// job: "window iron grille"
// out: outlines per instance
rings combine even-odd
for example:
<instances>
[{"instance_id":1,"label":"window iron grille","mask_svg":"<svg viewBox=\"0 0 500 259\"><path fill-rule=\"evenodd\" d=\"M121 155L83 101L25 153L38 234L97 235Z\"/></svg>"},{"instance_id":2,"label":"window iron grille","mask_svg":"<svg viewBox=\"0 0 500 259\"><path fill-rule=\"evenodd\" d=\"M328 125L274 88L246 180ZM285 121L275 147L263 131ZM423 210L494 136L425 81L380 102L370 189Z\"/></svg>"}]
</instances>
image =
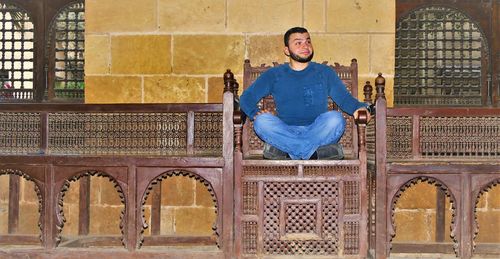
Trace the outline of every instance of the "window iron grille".
<instances>
[{"instance_id":1,"label":"window iron grille","mask_svg":"<svg viewBox=\"0 0 500 259\"><path fill-rule=\"evenodd\" d=\"M13 4L0 2L0 97L0 101L28 101L33 100L34 86L33 88L34 72L34 25L30 17L26 11Z\"/></svg>"},{"instance_id":2,"label":"window iron grille","mask_svg":"<svg viewBox=\"0 0 500 259\"><path fill-rule=\"evenodd\" d=\"M488 56L484 52L486 48L484 37L477 24L461 12L447 7L431 6L415 10L404 17L397 23L396 38L396 64L394 94L396 105L425 105L448 106L478 106L482 105L483 88L485 83L482 79L484 71L482 65L483 59Z\"/></svg>"},{"instance_id":3,"label":"window iron grille","mask_svg":"<svg viewBox=\"0 0 500 259\"><path fill-rule=\"evenodd\" d=\"M68 5L60 10L52 22L50 29L51 34L49 44L49 63L48 88L46 92L46 98L50 100L83 100L84 96L84 38L85 22L84 11L85 7L83 1L79 1Z\"/></svg>"}]
</instances>

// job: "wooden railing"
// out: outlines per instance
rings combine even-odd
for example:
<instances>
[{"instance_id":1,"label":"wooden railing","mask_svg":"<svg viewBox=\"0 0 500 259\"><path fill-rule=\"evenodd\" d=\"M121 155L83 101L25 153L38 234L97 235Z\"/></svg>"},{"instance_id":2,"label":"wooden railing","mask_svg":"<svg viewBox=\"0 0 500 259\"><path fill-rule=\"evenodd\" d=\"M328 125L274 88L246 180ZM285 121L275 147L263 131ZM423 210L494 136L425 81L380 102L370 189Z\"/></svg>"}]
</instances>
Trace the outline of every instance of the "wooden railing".
<instances>
[{"instance_id":1,"label":"wooden railing","mask_svg":"<svg viewBox=\"0 0 500 259\"><path fill-rule=\"evenodd\" d=\"M112 253L129 256L150 255L154 256L174 254L185 258L203 256L210 258L231 257L232 241L232 138L222 138L232 134L233 126L224 122L224 118L232 117L233 103L231 98L230 105L216 104L138 104L106 105L64 104L0 104L0 175L9 175L8 234L0 236L0 245L16 248L8 249L0 248L0 255L13 256L50 255L55 258L74 255L88 257ZM160 184L162 180L174 176L182 176L194 179L205 186L212 197L216 211L213 234L209 236L163 236L159 234L161 195ZM104 176L113 183L123 205L119 227L122 234L117 236L89 236L89 206L90 180L91 176ZM34 183L36 195L38 199L40 235L17 234L19 223L20 177ZM69 239L61 235L66 219L63 211L64 197L71 183L79 181L79 199L78 236ZM171 251L142 249L143 246L169 246L173 245L213 246L211 250L196 249ZM151 225L146 224L143 208L149 195L153 195L151 206ZM95 247L106 246L101 249L60 251L59 247ZM151 227L151 235L144 236L143 231ZM109 251L108 246L115 247Z\"/></svg>"},{"instance_id":2,"label":"wooden railing","mask_svg":"<svg viewBox=\"0 0 500 259\"><path fill-rule=\"evenodd\" d=\"M488 191L500 181L500 108L436 108L430 107L408 108L388 108L384 92L385 81L380 75L376 80L376 114L375 127L368 129L368 141L375 144L375 149L371 148L368 157L374 157L369 164L370 190L376 194L371 196L371 201L376 204L369 211L376 216L370 217L371 245L376 251L377 258L386 258L389 254L395 232L394 223L394 212L396 203L403 192L411 186L422 181L436 185L438 189L437 225L443 225L438 230L436 240L442 240L444 235L444 198L448 195L453 207L451 235L454 244L417 244L394 247L399 252L417 251L427 253L431 252L442 253L453 251L461 258L469 258L475 254L500 254L500 244L486 245L475 244L474 240L478 231L475 213L478 200L481 194Z\"/></svg>"}]
</instances>

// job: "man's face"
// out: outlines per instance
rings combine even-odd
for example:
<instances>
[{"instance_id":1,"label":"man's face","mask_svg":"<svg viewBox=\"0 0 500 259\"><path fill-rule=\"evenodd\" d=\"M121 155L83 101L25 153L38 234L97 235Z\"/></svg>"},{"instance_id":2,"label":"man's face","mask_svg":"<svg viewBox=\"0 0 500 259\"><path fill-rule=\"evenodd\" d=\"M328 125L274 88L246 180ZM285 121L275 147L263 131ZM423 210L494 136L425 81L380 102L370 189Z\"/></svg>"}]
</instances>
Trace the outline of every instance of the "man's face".
<instances>
[{"instance_id":1,"label":"man's face","mask_svg":"<svg viewBox=\"0 0 500 259\"><path fill-rule=\"evenodd\" d=\"M306 63L312 60L314 52L309 33L294 33L290 35L289 41L289 45L287 48L285 45L284 50L285 54L295 61L302 63Z\"/></svg>"}]
</instances>

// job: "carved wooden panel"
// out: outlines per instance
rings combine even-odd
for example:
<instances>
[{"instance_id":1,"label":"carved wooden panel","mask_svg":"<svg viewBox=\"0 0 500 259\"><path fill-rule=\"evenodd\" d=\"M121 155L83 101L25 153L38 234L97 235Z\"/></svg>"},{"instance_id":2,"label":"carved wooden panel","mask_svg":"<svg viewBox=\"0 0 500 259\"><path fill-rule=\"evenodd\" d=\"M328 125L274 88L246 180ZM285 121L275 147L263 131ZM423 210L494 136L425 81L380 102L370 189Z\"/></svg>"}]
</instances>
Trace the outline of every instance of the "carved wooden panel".
<instances>
[{"instance_id":1,"label":"carved wooden panel","mask_svg":"<svg viewBox=\"0 0 500 259\"><path fill-rule=\"evenodd\" d=\"M41 128L39 122L41 114L32 112L10 113L2 112L0 115L0 147L1 153L14 154L19 154L40 153Z\"/></svg>"},{"instance_id":2,"label":"carved wooden panel","mask_svg":"<svg viewBox=\"0 0 500 259\"><path fill-rule=\"evenodd\" d=\"M101 114L91 113L55 113L49 115L49 147L52 154L164 154L184 151L186 147L186 114L180 113L112 113Z\"/></svg>"},{"instance_id":3,"label":"carved wooden panel","mask_svg":"<svg viewBox=\"0 0 500 259\"><path fill-rule=\"evenodd\" d=\"M197 112L194 116L194 152L198 154L199 153L204 153L220 155L222 154L222 145L223 141L222 126L222 118L221 113L211 112L212 113L206 112Z\"/></svg>"},{"instance_id":4,"label":"carved wooden panel","mask_svg":"<svg viewBox=\"0 0 500 259\"><path fill-rule=\"evenodd\" d=\"M362 210L361 206L362 188L360 181L360 169L358 165L349 164L321 165L277 165L249 165L243 166L241 185L241 201L239 205L242 213L241 223L241 252L247 255L300 256L298 255L333 256L359 254L361 245L361 234ZM305 178L299 176L300 171Z\"/></svg>"},{"instance_id":5,"label":"carved wooden panel","mask_svg":"<svg viewBox=\"0 0 500 259\"><path fill-rule=\"evenodd\" d=\"M276 255L299 255L303 254L328 255L337 253L338 245L338 226L337 222L338 204L338 185L334 182L324 182L320 183L316 182L309 183L299 182L266 182L264 185L264 212L263 216L264 228L264 253Z\"/></svg>"},{"instance_id":6,"label":"carved wooden panel","mask_svg":"<svg viewBox=\"0 0 500 259\"><path fill-rule=\"evenodd\" d=\"M16 112L0 112L0 153L7 154L37 154L41 153L65 155L69 154L76 155L129 154L146 155L179 155L196 154L214 156L222 156L222 112L195 111L183 112L78 112L67 111L43 113L31 112Z\"/></svg>"},{"instance_id":7,"label":"carved wooden panel","mask_svg":"<svg viewBox=\"0 0 500 259\"><path fill-rule=\"evenodd\" d=\"M473 157L491 158L500 157L500 117L494 117L485 116L481 117L422 117L420 120L420 145L422 156L430 158L441 157L461 157L469 159Z\"/></svg>"},{"instance_id":8,"label":"carved wooden panel","mask_svg":"<svg viewBox=\"0 0 500 259\"><path fill-rule=\"evenodd\" d=\"M412 158L412 139L413 135L412 130L412 117L387 117L387 155L389 159L395 159Z\"/></svg>"}]
</instances>

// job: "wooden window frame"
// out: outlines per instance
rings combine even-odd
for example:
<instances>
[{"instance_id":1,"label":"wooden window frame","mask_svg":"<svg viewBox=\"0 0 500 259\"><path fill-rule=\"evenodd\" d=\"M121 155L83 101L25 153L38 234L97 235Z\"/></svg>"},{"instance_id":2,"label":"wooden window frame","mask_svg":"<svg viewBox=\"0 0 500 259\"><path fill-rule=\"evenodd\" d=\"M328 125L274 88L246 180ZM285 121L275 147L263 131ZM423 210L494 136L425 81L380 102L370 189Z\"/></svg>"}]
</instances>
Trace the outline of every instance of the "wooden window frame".
<instances>
[{"instance_id":1,"label":"wooden window frame","mask_svg":"<svg viewBox=\"0 0 500 259\"><path fill-rule=\"evenodd\" d=\"M459 10L465 14L478 24L485 37L487 42L486 46L489 48L488 55L485 59L486 63L483 71L486 72L484 81L486 85L484 86L486 91L483 92L483 102L482 106L487 106L500 107L500 26L495 26L496 21L500 20L500 0L396 0L396 22L410 13L411 11L429 6L440 6L449 7L453 9Z\"/></svg>"},{"instance_id":2,"label":"wooden window frame","mask_svg":"<svg viewBox=\"0 0 500 259\"><path fill-rule=\"evenodd\" d=\"M28 101L37 103L44 102L49 102L60 101L58 100L45 100L45 93L49 86L48 83L48 76L54 73L55 66L49 64L54 62L48 62L48 58L53 58L49 55L54 52L47 47L47 44L50 40L51 33L49 33L51 22L60 11L71 3L80 2L73 0L0 0L2 3L15 5L25 10L29 15L34 26L34 47L33 54L34 58L33 73L33 100ZM82 102L84 100L76 99L68 101L72 102ZM13 102L18 102L23 101L14 99ZM8 100L2 100L2 102L11 102Z\"/></svg>"}]
</instances>

